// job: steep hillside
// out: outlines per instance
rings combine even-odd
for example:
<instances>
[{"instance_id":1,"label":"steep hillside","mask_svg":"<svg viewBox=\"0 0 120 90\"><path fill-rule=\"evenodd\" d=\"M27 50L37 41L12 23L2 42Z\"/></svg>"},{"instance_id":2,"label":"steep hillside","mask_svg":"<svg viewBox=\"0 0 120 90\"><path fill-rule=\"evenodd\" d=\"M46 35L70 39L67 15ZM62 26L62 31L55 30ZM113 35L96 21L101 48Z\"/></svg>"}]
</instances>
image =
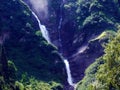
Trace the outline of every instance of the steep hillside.
<instances>
[{"instance_id":1,"label":"steep hillside","mask_svg":"<svg viewBox=\"0 0 120 90\"><path fill-rule=\"evenodd\" d=\"M120 60L119 56L120 52L120 31L118 31L117 35L113 38L110 39L109 43L105 45L105 51L104 49L105 54L94 62L86 71L86 74L84 78L81 82L78 83L76 90L119 90L120 88L120 70L119 72L120 64Z\"/></svg>"},{"instance_id":2,"label":"steep hillside","mask_svg":"<svg viewBox=\"0 0 120 90\"><path fill-rule=\"evenodd\" d=\"M120 0L2 0L0 7L0 50L0 90L64 90L73 90L74 84L78 83L76 90L102 90L100 89L107 90L120 90L119 79L119 33L116 35L117 30L120 28ZM49 33L46 35L49 36L51 40L51 43L48 43L43 36L42 30L46 27L47 29L45 33ZM40 23L43 24L41 30L39 30ZM32 12L34 12L38 17L37 19ZM63 63L66 59L67 64L64 65ZM73 84L69 86L69 80ZM103 45L105 45L105 49L104 51ZM70 76L68 81L67 76Z\"/></svg>"},{"instance_id":3,"label":"steep hillside","mask_svg":"<svg viewBox=\"0 0 120 90\"><path fill-rule=\"evenodd\" d=\"M27 76L25 77L31 77L31 76L36 79L40 80L43 82L47 82L45 83L52 86L52 81L56 83L63 83L64 79L65 81L64 65L60 56L57 51L57 48L52 45L47 43L47 41L43 38L38 26L38 23L35 18L32 14L29 8L24 4L22 0L5 0L1 2L0 9L1 13L0 14L0 23L1 27L0 28L0 43L5 49L6 56L8 60L12 60L15 64L18 70L17 72L17 76L20 80L22 74L27 73ZM58 84L54 85L57 86L57 85ZM37 90L39 89L34 89Z\"/></svg>"}]
</instances>

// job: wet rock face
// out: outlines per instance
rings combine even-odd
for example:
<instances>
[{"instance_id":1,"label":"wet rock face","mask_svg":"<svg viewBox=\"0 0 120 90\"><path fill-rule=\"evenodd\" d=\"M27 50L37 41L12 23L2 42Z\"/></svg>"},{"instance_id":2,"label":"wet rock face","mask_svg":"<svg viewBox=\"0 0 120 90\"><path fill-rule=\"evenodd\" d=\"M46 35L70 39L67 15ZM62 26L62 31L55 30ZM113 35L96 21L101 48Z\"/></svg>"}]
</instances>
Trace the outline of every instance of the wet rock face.
<instances>
[{"instance_id":1,"label":"wet rock face","mask_svg":"<svg viewBox=\"0 0 120 90\"><path fill-rule=\"evenodd\" d=\"M82 79L84 76L85 69L92 63L93 63L95 59L96 59L102 55L103 55L104 51L103 53L103 47L101 46L102 42L97 41L93 41L95 42L92 42L88 44L83 45L82 48L79 49L78 53L74 54L70 59L69 57L71 68L72 73L73 71L72 75L75 83Z\"/></svg>"}]
</instances>

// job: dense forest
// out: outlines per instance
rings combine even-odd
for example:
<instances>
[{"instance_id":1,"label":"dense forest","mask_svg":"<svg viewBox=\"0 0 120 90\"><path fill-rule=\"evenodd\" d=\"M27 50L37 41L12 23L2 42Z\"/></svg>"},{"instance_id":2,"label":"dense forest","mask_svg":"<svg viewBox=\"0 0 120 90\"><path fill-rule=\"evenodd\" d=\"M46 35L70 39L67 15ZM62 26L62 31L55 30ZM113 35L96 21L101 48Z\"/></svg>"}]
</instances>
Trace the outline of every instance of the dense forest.
<instances>
[{"instance_id":1,"label":"dense forest","mask_svg":"<svg viewBox=\"0 0 120 90\"><path fill-rule=\"evenodd\" d=\"M0 90L120 90L120 23L120 0L2 0L0 3Z\"/></svg>"}]
</instances>

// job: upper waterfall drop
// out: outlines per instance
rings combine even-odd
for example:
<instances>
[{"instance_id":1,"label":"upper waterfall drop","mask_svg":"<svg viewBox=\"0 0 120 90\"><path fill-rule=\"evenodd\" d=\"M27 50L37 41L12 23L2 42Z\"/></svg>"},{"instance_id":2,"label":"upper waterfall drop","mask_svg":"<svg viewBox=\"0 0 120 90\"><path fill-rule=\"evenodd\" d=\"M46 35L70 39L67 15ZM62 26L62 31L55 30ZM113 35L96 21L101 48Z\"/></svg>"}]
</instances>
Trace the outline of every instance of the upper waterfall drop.
<instances>
[{"instance_id":1,"label":"upper waterfall drop","mask_svg":"<svg viewBox=\"0 0 120 90\"><path fill-rule=\"evenodd\" d=\"M41 23L37 15L36 15L31 9L32 13L37 20L39 25L39 27L42 33L42 36L49 42L47 43L51 43L51 40L50 40L48 32L45 26L41 24Z\"/></svg>"}]
</instances>

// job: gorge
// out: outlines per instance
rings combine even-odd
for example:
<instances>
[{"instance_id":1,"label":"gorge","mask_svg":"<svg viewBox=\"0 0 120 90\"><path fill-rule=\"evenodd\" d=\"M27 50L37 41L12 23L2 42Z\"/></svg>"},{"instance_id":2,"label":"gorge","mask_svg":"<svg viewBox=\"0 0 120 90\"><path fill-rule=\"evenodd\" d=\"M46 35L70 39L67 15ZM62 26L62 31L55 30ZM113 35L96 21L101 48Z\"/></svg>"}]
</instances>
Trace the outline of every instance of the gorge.
<instances>
[{"instance_id":1,"label":"gorge","mask_svg":"<svg viewBox=\"0 0 120 90\"><path fill-rule=\"evenodd\" d=\"M47 22L44 20L41 21L48 27L49 37L51 38L51 42L56 46L58 47L60 53L62 53L63 57L67 58L67 61L65 58L64 62L66 66L66 68L68 79L68 83L72 86L74 86L73 82L74 83L76 83L84 77L84 73L86 68L92 63L94 62L94 60L102 55L103 55L103 51L102 42L103 44L106 40L106 39L102 41L93 40L98 37L106 29L111 29L113 23L109 23L108 24L107 19L100 19L102 20L98 23L94 23L94 18L99 19L99 17L95 16L93 18L93 28L91 22L89 25L89 18L88 21L88 27L87 24L87 18L90 16L87 16L88 12L91 16L92 18L92 10L90 11L87 10L87 8L92 9L90 5L91 5L92 0L87 4L87 2L83 1L79 2L82 3L76 7L74 5L74 0L67 0L65 1L61 0L55 1L51 0L48 4L49 10L48 8L49 13L48 15L48 19L46 19ZM81 12L78 13L74 11L74 10L78 8L81 7ZM86 5L86 12L82 11L82 6L83 8L85 7L81 5L84 4ZM82 20L84 21L82 22L84 26L80 25L77 26L78 23L81 23ZM79 32L75 31L75 30L79 28L80 28L80 30ZM101 13L96 14L101 17L102 17ZM100 28L97 31L95 27L96 26ZM55 21L49 21L53 19L55 19ZM92 32L90 31L91 29L92 31ZM35 10L38 11L40 10ZM84 15L81 14L83 13ZM68 61L70 62L65 62ZM78 18L77 16L78 14ZM86 16L84 16L85 14ZM81 19L79 19L80 17ZM69 66L69 70L68 68ZM93 2L94 4L94 1ZM38 14L39 16L39 13ZM79 15L80 14L82 15ZM75 19L76 18L78 19ZM77 21L79 22L76 22ZM104 27L105 26L107 27Z\"/></svg>"},{"instance_id":2,"label":"gorge","mask_svg":"<svg viewBox=\"0 0 120 90\"><path fill-rule=\"evenodd\" d=\"M0 90L119 90L120 88L120 34L120 0L5 0L1 2L0 9L1 13L0 14L0 67Z\"/></svg>"},{"instance_id":3,"label":"gorge","mask_svg":"<svg viewBox=\"0 0 120 90\"><path fill-rule=\"evenodd\" d=\"M70 37L66 37L66 34L64 38L63 34L64 35L64 31L63 27L64 19L65 15L64 17L64 7L65 1L63 1L61 0L58 5L58 10L56 14L59 14L57 15L56 15L56 19L58 19L57 24L58 22L57 26L55 23L56 26L53 27L56 27L56 31L52 31L54 32L58 32L54 34L50 34L52 33L49 31L47 31L46 27L43 25L41 25L40 20L36 14L33 12L32 12L34 16L35 16L37 20L41 31L43 36L48 42L48 43L53 42L53 44L57 46L59 51L63 58L62 58L65 65L66 70L68 79L67 80L69 84L69 85L74 86L75 84L73 83L77 83L80 79L82 79L84 75L84 68L80 69L81 71L80 71L75 70L79 68L78 67L80 68L80 66L75 63L78 63L71 60L73 60L77 57L79 57L79 60L82 56L82 59L86 58L88 60L88 57L86 57L87 52L84 57L84 52L86 51L89 46L87 45L90 43L86 42L87 40L85 40L85 43L83 40L83 44L78 48L77 47L77 51L69 55L66 54L69 53L68 50L64 49L65 45L64 46L65 39L64 41L65 37L67 39ZM29 3L33 6L30 6L34 9L33 10L38 11L36 12L39 16L40 15L43 15L39 13L38 13L37 12L40 12L39 11L39 9L36 10L36 8L34 8L35 2L34 4L30 3L35 1L30 0L32 1ZM57 37L56 39L57 43L58 44L54 43L54 40L51 39L51 41L50 41L50 37L54 37L51 35L55 35ZM87 64L86 65L84 61L83 64L84 62L83 67L85 67L86 69ZM95 38L94 36L88 36L92 38L91 39ZM73 74L70 69L71 67L72 65L72 68ZM75 77L73 78L72 79L72 74ZM89 63L89 64L93 61L90 61L90 63L89 62L86 63ZM66 33L70 34L69 33L69 32L65 32ZM43 22L45 21L42 18ZM65 59L67 58L69 57L69 59ZM43 12L45 12L44 9ZM98 54L97 58L99 56ZM89 39L89 37L88 40L91 40ZM69 44L71 43L70 41ZM69 64L70 61L70 66ZM80 63L82 63L81 61Z\"/></svg>"}]
</instances>

